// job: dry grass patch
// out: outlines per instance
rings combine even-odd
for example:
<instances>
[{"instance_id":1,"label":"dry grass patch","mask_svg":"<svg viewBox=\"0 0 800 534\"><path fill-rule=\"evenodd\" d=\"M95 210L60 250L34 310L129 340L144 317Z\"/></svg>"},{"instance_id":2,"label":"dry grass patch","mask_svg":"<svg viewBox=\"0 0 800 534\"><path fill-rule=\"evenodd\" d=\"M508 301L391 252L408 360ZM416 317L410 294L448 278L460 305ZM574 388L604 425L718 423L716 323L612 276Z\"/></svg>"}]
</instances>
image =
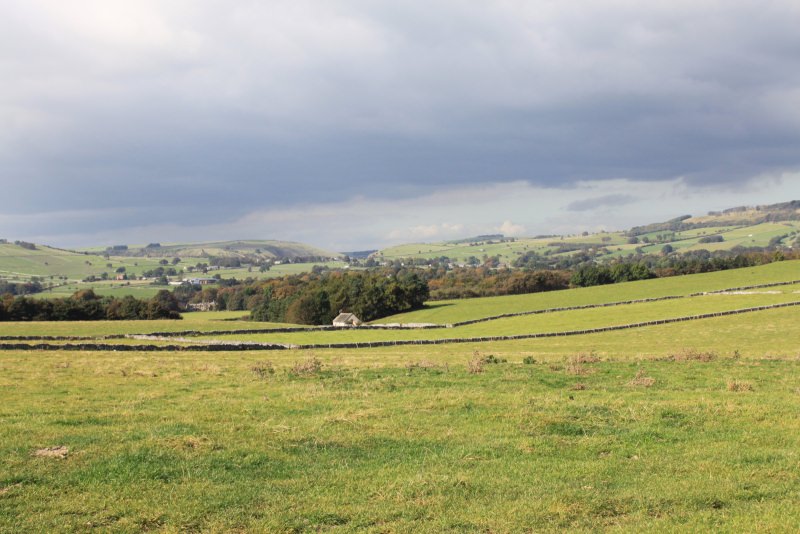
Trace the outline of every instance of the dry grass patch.
<instances>
[{"instance_id":1,"label":"dry grass patch","mask_svg":"<svg viewBox=\"0 0 800 534\"><path fill-rule=\"evenodd\" d=\"M476 374L484 372L486 365L507 363L507 359L497 357L493 354L483 355L479 350L475 350L472 357L468 362L468 371L472 374Z\"/></svg>"},{"instance_id":2,"label":"dry grass patch","mask_svg":"<svg viewBox=\"0 0 800 534\"><path fill-rule=\"evenodd\" d=\"M222 374L222 370L219 366L214 364L204 363L196 368L197 372L208 373L214 375L218 375Z\"/></svg>"},{"instance_id":3,"label":"dry grass patch","mask_svg":"<svg viewBox=\"0 0 800 534\"><path fill-rule=\"evenodd\" d=\"M733 379L729 379L726 384L726 390L733 392L747 392L754 391L754 388L751 382Z\"/></svg>"},{"instance_id":4,"label":"dry grass patch","mask_svg":"<svg viewBox=\"0 0 800 534\"><path fill-rule=\"evenodd\" d=\"M590 374L592 370L577 362L570 361L565 368L567 374L578 376L582 376Z\"/></svg>"},{"instance_id":5,"label":"dry grass patch","mask_svg":"<svg viewBox=\"0 0 800 534\"><path fill-rule=\"evenodd\" d=\"M311 357L301 362L297 362L292 366L291 371L293 374L307 376L313 375L319 373L322 368L322 362L315 356L311 356Z\"/></svg>"},{"instance_id":6,"label":"dry grass patch","mask_svg":"<svg viewBox=\"0 0 800 534\"><path fill-rule=\"evenodd\" d=\"M426 360L422 360L415 362L409 362L405 364L405 369L410 372L416 369L427 370L434 369L438 369L440 366L430 361ZM444 368L448 367L445 363Z\"/></svg>"},{"instance_id":7,"label":"dry grass patch","mask_svg":"<svg viewBox=\"0 0 800 534\"><path fill-rule=\"evenodd\" d=\"M568 358L565 368L566 373L572 375L581 376L590 374L594 372L594 370L584 365L589 364L596 363L601 361L594 351L590 352L581 352L573 355Z\"/></svg>"},{"instance_id":8,"label":"dry grass patch","mask_svg":"<svg viewBox=\"0 0 800 534\"><path fill-rule=\"evenodd\" d=\"M52 458L61 459L66 459L69 453L69 449L64 446L54 446L35 450L32 455L36 457Z\"/></svg>"},{"instance_id":9,"label":"dry grass patch","mask_svg":"<svg viewBox=\"0 0 800 534\"><path fill-rule=\"evenodd\" d=\"M16 483L11 485L3 487L0 488L0 496L6 495L14 489L22 487L22 483Z\"/></svg>"},{"instance_id":10,"label":"dry grass patch","mask_svg":"<svg viewBox=\"0 0 800 534\"><path fill-rule=\"evenodd\" d=\"M587 352L581 352L574 355L569 359L573 362L580 364L585 364L596 363L601 361L594 350Z\"/></svg>"},{"instance_id":11,"label":"dry grass patch","mask_svg":"<svg viewBox=\"0 0 800 534\"><path fill-rule=\"evenodd\" d=\"M705 352L699 351L695 349L683 349L677 353L670 355L665 359L672 361L691 361L710 362L715 360L719 357L715 352L711 351Z\"/></svg>"},{"instance_id":12,"label":"dry grass patch","mask_svg":"<svg viewBox=\"0 0 800 534\"><path fill-rule=\"evenodd\" d=\"M259 362L255 362L250 368L250 370L257 379L263 380L267 378L275 373L275 369L273 363L270 361L261 361Z\"/></svg>"},{"instance_id":13,"label":"dry grass patch","mask_svg":"<svg viewBox=\"0 0 800 534\"><path fill-rule=\"evenodd\" d=\"M473 356L467 363L467 369L470 374L476 374L483 373L485 369L486 362L480 357Z\"/></svg>"},{"instance_id":14,"label":"dry grass patch","mask_svg":"<svg viewBox=\"0 0 800 534\"><path fill-rule=\"evenodd\" d=\"M210 438L188 435L170 438L165 440L165 444L170 447L177 450L191 451L195 451L211 449L216 449L218 448Z\"/></svg>"},{"instance_id":15,"label":"dry grass patch","mask_svg":"<svg viewBox=\"0 0 800 534\"><path fill-rule=\"evenodd\" d=\"M637 371L635 376L628 384L629 386L640 387L650 387L654 385L656 381L655 379L651 377L645 376L645 369L641 369Z\"/></svg>"}]
</instances>

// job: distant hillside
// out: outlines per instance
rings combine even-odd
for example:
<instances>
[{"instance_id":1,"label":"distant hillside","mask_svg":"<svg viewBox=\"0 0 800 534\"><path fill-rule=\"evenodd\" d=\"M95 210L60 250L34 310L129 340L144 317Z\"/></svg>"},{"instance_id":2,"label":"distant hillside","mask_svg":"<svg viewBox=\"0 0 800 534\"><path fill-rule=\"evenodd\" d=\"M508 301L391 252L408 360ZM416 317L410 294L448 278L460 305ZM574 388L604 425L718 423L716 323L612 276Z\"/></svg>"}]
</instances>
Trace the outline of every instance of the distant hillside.
<instances>
[{"instance_id":1,"label":"distant hillside","mask_svg":"<svg viewBox=\"0 0 800 534\"><path fill-rule=\"evenodd\" d=\"M104 272L113 274L119 267L125 267L126 273L138 273L158 266L158 261L142 259L137 261L130 259L106 258L99 254L69 251L38 244L24 243L20 244L0 242L0 279L25 281L34 277L51 279L56 283L58 279L79 280L92 275L99 276Z\"/></svg>"},{"instance_id":2,"label":"distant hillside","mask_svg":"<svg viewBox=\"0 0 800 534\"><path fill-rule=\"evenodd\" d=\"M13 284L38 283L51 295L66 296L77 290L90 287L101 292L109 291L140 296L151 296L153 280L167 276L171 282L198 273L225 278L267 278L309 272L316 267L343 267L345 263L328 261L332 258L340 258L341 254L298 243L278 241L236 241L162 245L154 243L144 246L97 247L90 249L74 251L21 241L12 242L0 238L0 281Z\"/></svg>"},{"instance_id":3,"label":"distant hillside","mask_svg":"<svg viewBox=\"0 0 800 534\"><path fill-rule=\"evenodd\" d=\"M459 244L480 242L493 241L499 241L504 240L505 235L501 234L489 234L485 235L482 235L447 241L447 243L454 244Z\"/></svg>"},{"instance_id":4,"label":"distant hillside","mask_svg":"<svg viewBox=\"0 0 800 534\"><path fill-rule=\"evenodd\" d=\"M395 246L378 251L372 256L377 262L395 260L422 262L445 258L457 264L470 265L484 264L513 266L520 265L544 267L558 265L559 261L568 262L568 257L581 254L585 261L591 259L598 261L639 254L655 254L670 250L679 253L702 250L715 251L741 248L797 247L800 228L800 200L771 205L733 208L701 216L683 215L664 222L654 223L634 227L626 231L591 233L577 235L524 237L509 239L493 235L430 243L414 243Z\"/></svg>"},{"instance_id":5,"label":"distant hillside","mask_svg":"<svg viewBox=\"0 0 800 534\"><path fill-rule=\"evenodd\" d=\"M119 245L108 247L104 249L94 248L88 250L95 253L106 253L116 256L164 258L178 257L183 258L206 258L210 257L237 258L253 257L276 260L306 258L340 258L341 254L301 243L272 240L238 240L230 241L187 243L151 243L147 245Z\"/></svg>"},{"instance_id":6,"label":"distant hillside","mask_svg":"<svg viewBox=\"0 0 800 534\"><path fill-rule=\"evenodd\" d=\"M800 201L791 201L777 204L751 207L744 206L736 207L720 211L713 211L704 216L694 217L690 215L681 216L662 223L654 223L643 226L633 227L625 233L630 236L636 236L649 233L662 231L683 231L695 229L728 226L751 226L765 223L791 221L800 221Z\"/></svg>"}]
</instances>

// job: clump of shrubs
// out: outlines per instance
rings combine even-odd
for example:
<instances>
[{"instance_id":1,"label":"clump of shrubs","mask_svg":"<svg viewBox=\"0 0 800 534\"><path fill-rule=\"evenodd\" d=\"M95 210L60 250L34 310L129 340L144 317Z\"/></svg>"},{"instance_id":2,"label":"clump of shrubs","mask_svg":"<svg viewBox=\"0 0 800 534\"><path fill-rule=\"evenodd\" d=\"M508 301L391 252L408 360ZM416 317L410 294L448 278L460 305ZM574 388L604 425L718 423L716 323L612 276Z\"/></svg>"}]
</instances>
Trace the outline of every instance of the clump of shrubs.
<instances>
[{"instance_id":1,"label":"clump of shrubs","mask_svg":"<svg viewBox=\"0 0 800 534\"><path fill-rule=\"evenodd\" d=\"M522 359L523 364L530 365L535 364L537 363L536 359L532 356L527 356Z\"/></svg>"}]
</instances>

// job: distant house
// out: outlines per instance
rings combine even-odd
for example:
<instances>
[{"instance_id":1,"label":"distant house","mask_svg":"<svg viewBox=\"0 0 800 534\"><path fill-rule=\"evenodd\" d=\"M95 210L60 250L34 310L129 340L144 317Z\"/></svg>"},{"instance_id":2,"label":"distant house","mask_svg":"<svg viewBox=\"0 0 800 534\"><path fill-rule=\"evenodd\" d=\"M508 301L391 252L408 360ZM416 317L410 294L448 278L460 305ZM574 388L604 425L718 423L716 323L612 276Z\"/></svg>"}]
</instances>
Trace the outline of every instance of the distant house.
<instances>
[{"instance_id":1,"label":"distant house","mask_svg":"<svg viewBox=\"0 0 800 534\"><path fill-rule=\"evenodd\" d=\"M340 327L350 327L359 326L364 323L355 315L351 313L340 312L340 313L333 321L333 326Z\"/></svg>"},{"instance_id":2,"label":"distant house","mask_svg":"<svg viewBox=\"0 0 800 534\"><path fill-rule=\"evenodd\" d=\"M213 278L188 278L190 279L185 279L185 283L186 282L193 285L207 285L212 284L217 282L217 279Z\"/></svg>"}]
</instances>

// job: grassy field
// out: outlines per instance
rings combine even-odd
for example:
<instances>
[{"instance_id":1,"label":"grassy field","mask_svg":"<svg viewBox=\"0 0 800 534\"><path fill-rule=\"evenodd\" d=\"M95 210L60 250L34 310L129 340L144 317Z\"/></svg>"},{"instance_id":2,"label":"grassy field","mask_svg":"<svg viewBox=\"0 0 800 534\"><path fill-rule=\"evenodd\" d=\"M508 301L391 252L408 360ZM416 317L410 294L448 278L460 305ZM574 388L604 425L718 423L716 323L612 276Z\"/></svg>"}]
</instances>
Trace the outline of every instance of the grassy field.
<instances>
[{"instance_id":1,"label":"grassy field","mask_svg":"<svg viewBox=\"0 0 800 534\"><path fill-rule=\"evenodd\" d=\"M800 280L800 261L777 262L763 266L690 276L674 277L546 293L431 302L425 309L397 315L376 322L427 323L450 323L506 313L589 304L595 304L676 295L686 295L694 293L758 284Z\"/></svg>"},{"instance_id":2,"label":"grassy field","mask_svg":"<svg viewBox=\"0 0 800 534\"><path fill-rule=\"evenodd\" d=\"M39 245L34 251L12 244L0 244L0 277L14 281L25 281L35 276L43 278L45 282L58 282L60 277L64 277L73 282L83 280L91 275L100 276L104 271L113 277L116 268L125 267L127 273L136 275L159 266L157 258L129 258L111 257L107 259L99 255L72 252Z\"/></svg>"},{"instance_id":3,"label":"grassy field","mask_svg":"<svg viewBox=\"0 0 800 534\"><path fill-rule=\"evenodd\" d=\"M800 308L783 308L747 314L578 336L498 342L311 351L197 352L0 352L0 532L80 531L461 532L542 532L615 530L637 532L787 532L800 525L800 452ZM444 321L521 310L659 296L797 279L798 262L785 262L757 268L564 292L461 302L421 311ZM396 332L351 331L292 334L316 341L330 336L459 335L466 328L517 331L560 329L797 300L800 287L787 285L747 294L701 296L677 300L505 319L454 329ZM182 321L71 323L0 323L0 335L91 335L189 329L214 330L278 326L234 321L242 312L187 313Z\"/></svg>"}]
</instances>

